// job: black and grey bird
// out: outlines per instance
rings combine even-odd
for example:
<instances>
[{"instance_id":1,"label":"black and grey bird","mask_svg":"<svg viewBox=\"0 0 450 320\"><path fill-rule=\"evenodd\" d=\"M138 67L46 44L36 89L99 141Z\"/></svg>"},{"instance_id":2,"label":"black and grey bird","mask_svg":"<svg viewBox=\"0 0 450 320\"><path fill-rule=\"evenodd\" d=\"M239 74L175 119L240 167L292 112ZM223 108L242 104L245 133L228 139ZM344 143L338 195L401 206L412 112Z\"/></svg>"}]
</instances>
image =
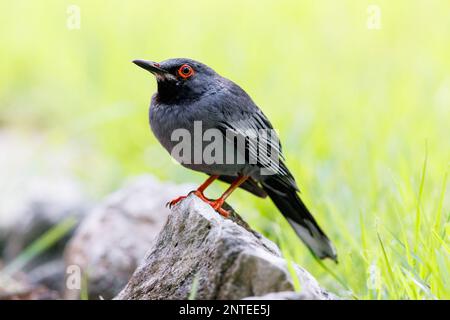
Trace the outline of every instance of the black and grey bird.
<instances>
[{"instance_id":1,"label":"black and grey bird","mask_svg":"<svg viewBox=\"0 0 450 320\"><path fill-rule=\"evenodd\" d=\"M179 58L163 61L159 63L143 60L133 60L135 64L155 75L157 82L157 92L152 96L149 113L150 126L155 136L167 151L173 156L173 152L180 140L174 138L173 134L178 128L193 133L196 122L201 124L202 133L211 128L223 135L225 153L229 152L225 145L237 154L232 157L233 161L217 161L212 163L203 159L194 159L196 155L202 155L206 145L205 140L185 152L192 153L189 158L183 157L182 166L208 174L209 178L194 193L208 203L220 214L227 216L227 211L221 208L225 200L238 186L259 197L269 197L281 212L313 254L321 259L330 258L337 261L337 254L331 242L319 226L299 196L299 190L293 176L285 165L280 143L272 143L279 140L270 139L266 136L257 136L258 141L268 142L271 152L257 153L257 161L250 161L255 154L255 145L246 140L244 144L238 144L236 139L230 139L227 133L232 132L236 137L246 136L248 132L260 132L261 129L273 132L273 127L268 119L243 89L233 82L221 76L211 68L204 64L191 59ZM220 198L212 201L206 198L203 193L208 186L217 179L232 184ZM263 169L272 168L275 164L277 169L267 174L261 174ZM170 201L172 206L185 196Z\"/></svg>"}]
</instances>

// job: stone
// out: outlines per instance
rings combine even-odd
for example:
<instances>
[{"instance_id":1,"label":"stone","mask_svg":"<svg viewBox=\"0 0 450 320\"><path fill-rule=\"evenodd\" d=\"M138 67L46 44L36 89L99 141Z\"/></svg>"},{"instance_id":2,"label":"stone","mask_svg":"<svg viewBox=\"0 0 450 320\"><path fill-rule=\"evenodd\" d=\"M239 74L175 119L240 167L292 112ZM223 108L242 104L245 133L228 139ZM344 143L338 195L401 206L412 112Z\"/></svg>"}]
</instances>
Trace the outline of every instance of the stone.
<instances>
[{"instance_id":1,"label":"stone","mask_svg":"<svg viewBox=\"0 0 450 320\"><path fill-rule=\"evenodd\" d=\"M245 222L234 212L229 219L222 217L208 205L194 195L191 195L174 207L162 231L125 287L115 298L120 300L163 299L239 299L262 296L276 292L294 291L294 285L286 261L281 256L280 251L276 245L259 234L251 230ZM329 299L333 296L327 293L307 271L293 263L293 267L302 289L301 294L309 299Z\"/></svg>"},{"instance_id":2,"label":"stone","mask_svg":"<svg viewBox=\"0 0 450 320\"><path fill-rule=\"evenodd\" d=\"M150 176L142 176L133 180L98 204L78 228L65 251L65 261L66 267L74 266L79 267L86 284L89 299L109 299L114 297L125 285L153 243L166 221L169 211L165 206L168 201L193 189L192 185L177 185L170 183L163 183ZM67 299L80 299L81 288L66 288L63 296Z\"/></svg>"},{"instance_id":3,"label":"stone","mask_svg":"<svg viewBox=\"0 0 450 320\"><path fill-rule=\"evenodd\" d=\"M81 221L88 211L90 205L87 199L81 190L81 186L73 180L67 177L63 178L56 179L35 178L30 180L26 190L23 190L20 200L17 200L18 205L13 212L14 219L4 229L5 239L4 244L3 257L6 262L11 261L21 253L25 248L31 244L47 231L58 224L69 218L74 218L77 222ZM69 233L42 254L28 266L28 269L62 255L63 250L72 233Z\"/></svg>"}]
</instances>

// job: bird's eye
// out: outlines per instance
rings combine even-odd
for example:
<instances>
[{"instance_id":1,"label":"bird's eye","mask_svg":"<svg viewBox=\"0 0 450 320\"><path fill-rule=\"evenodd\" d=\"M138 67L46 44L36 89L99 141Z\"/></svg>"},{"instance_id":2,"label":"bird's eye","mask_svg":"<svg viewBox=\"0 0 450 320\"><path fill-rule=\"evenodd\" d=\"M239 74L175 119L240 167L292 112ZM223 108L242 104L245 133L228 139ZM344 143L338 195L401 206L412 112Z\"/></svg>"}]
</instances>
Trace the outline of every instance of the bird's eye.
<instances>
[{"instance_id":1,"label":"bird's eye","mask_svg":"<svg viewBox=\"0 0 450 320\"><path fill-rule=\"evenodd\" d=\"M194 74L194 71L192 67L187 64L183 64L178 70L178 75L183 78L186 79L190 77Z\"/></svg>"}]
</instances>

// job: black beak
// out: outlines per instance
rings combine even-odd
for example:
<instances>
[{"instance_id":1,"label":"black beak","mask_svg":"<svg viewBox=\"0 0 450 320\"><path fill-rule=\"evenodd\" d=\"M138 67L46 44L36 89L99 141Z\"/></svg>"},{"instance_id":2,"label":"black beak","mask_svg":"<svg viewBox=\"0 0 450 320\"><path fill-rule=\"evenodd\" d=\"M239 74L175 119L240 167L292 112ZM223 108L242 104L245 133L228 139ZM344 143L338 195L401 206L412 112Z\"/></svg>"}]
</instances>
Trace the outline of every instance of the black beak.
<instances>
[{"instance_id":1,"label":"black beak","mask_svg":"<svg viewBox=\"0 0 450 320\"><path fill-rule=\"evenodd\" d=\"M150 61L144 60L133 60L132 62L138 66L156 75L159 74L159 75L163 75L169 73L167 70L162 69L158 63Z\"/></svg>"}]
</instances>

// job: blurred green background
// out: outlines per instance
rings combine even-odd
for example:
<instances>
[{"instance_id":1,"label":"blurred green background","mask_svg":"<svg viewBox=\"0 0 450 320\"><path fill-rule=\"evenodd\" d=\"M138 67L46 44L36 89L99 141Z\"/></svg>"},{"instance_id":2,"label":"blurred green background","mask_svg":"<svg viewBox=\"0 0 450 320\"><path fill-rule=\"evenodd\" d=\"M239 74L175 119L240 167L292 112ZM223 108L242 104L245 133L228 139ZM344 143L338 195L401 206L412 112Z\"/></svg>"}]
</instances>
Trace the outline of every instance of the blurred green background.
<instances>
[{"instance_id":1,"label":"blurred green background","mask_svg":"<svg viewBox=\"0 0 450 320\"><path fill-rule=\"evenodd\" d=\"M330 290L358 298L450 298L450 199L446 180L450 158L450 5L447 0L413 1L316 1L120 1L116 0L74 1L19 1L0 1L0 34L2 62L0 66L0 130L17 132L26 137L41 139L41 150L71 146L74 171L84 182L88 191L99 197L118 187L126 177L146 173L177 182L200 182L204 177L174 164L149 131L147 116L150 97L156 89L155 80L130 62L137 58L159 61L174 57L189 57L203 62L242 86L265 112L279 132L288 164L298 181L305 200L338 249L340 260L338 266L326 261L322 266L313 259L269 201L255 199L245 192L238 192L229 200L250 224L280 245L285 256L304 266ZM377 5L381 13L381 29L369 29L367 24L372 15L369 4ZM73 14L70 4L80 8L80 29L71 29ZM212 193L218 194L225 187L219 184ZM31 171L39 169L39 164L33 164Z\"/></svg>"}]
</instances>

